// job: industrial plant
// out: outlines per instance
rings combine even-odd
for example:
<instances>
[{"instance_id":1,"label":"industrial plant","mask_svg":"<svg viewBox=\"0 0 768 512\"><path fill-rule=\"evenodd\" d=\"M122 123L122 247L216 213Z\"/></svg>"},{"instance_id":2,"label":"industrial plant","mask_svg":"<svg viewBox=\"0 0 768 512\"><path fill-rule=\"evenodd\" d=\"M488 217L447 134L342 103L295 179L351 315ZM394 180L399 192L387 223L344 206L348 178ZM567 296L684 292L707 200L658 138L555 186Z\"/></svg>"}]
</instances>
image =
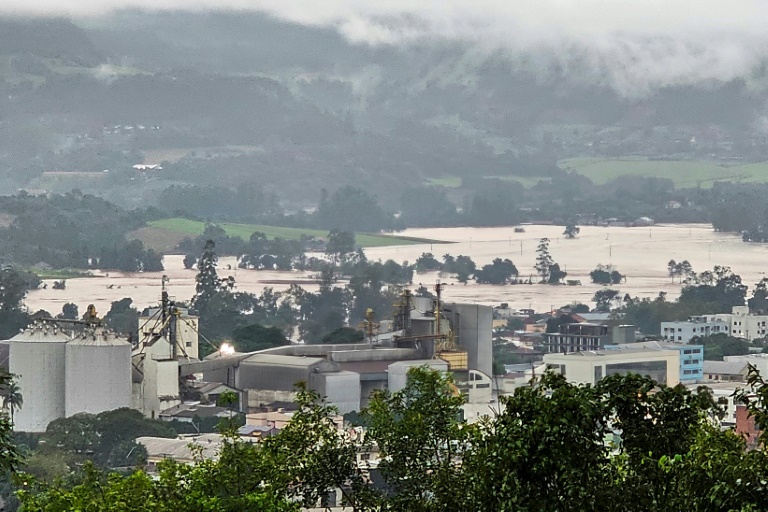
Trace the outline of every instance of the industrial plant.
<instances>
[{"instance_id":1,"label":"industrial plant","mask_svg":"<svg viewBox=\"0 0 768 512\"><path fill-rule=\"evenodd\" d=\"M452 373L457 384L456 392L466 395L465 417L470 420L489 413L493 406L491 372L492 342L492 307L470 304L445 303L440 299L441 285L436 285L437 298L415 297L406 289L394 306L393 318L376 322L374 312L370 310L362 327L366 335L363 344L293 344L250 353L238 353L224 348L201 360L199 354L198 318L173 302L163 287L160 307L146 311L139 319L138 338L132 344L104 327L91 306L82 320L40 319L9 340L0 343L0 351L8 350L7 369L16 376L24 397L24 406L16 412L15 430L26 432L44 432L51 421L81 413L98 413L124 407L136 409L149 418L174 419L175 412L188 410L186 402L205 400L212 403L224 389L238 394L242 413L264 412L292 407L297 383L304 382L343 414L366 407L371 393L378 389L398 390L405 386L409 367L426 366Z\"/></svg>"}]
</instances>

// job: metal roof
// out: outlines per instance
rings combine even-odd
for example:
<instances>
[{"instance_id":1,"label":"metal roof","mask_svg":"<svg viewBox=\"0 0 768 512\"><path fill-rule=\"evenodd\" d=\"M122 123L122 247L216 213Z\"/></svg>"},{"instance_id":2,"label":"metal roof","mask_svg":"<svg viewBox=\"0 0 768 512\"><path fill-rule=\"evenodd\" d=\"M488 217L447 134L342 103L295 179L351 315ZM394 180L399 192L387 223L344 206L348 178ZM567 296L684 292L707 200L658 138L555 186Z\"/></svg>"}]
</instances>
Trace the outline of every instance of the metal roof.
<instances>
[{"instance_id":1,"label":"metal roof","mask_svg":"<svg viewBox=\"0 0 768 512\"><path fill-rule=\"evenodd\" d=\"M706 374L716 374L733 375L742 374L747 366L748 363L741 361L709 361L705 360L703 363L703 372Z\"/></svg>"},{"instance_id":2,"label":"metal roof","mask_svg":"<svg viewBox=\"0 0 768 512\"><path fill-rule=\"evenodd\" d=\"M68 333L62 331L57 325L41 321L31 325L9 340L13 342L32 342L55 343L67 343L72 339Z\"/></svg>"},{"instance_id":3,"label":"metal roof","mask_svg":"<svg viewBox=\"0 0 768 512\"><path fill-rule=\"evenodd\" d=\"M70 345L89 346L99 347L122 346L131 346L126 340L120 338L113 332L103 328L96 328L92 330L87 330L81 333L80 333L69 342Z\"/></svg>"},{"instance_id":4,"label":"metal roof","mask_svg":"<svg viewBox=\"0 0 768 512\"><path fill-rule=\"evenodd\" d=\"M241 365L249 366L258 365L282 366L287 367L308 367L323 362L326 358L275 355L269 354L253 354L241 361Z\"/></svg>"}]
</instances>

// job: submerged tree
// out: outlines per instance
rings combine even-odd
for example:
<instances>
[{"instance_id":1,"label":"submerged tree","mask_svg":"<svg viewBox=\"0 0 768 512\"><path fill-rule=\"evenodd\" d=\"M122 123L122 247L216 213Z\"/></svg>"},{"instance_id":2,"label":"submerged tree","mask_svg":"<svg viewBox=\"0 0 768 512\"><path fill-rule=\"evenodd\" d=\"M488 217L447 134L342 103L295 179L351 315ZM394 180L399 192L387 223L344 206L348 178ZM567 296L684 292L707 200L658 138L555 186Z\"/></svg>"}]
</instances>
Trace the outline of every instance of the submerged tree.
<instances>
[{"instance_id":1,"label":"submerged tree","mask_svg":"<svg viewBox=\"0 0 768 512\"><path fill-rule=\"evenodd\" d=\"M541 282L544 283L548 282L551 270L554 263L549 251L549 238L542 238L539 243L536 250L537 257L536 260L535 268L537 272L541 277Z\"/></svg>"}]
</instances>

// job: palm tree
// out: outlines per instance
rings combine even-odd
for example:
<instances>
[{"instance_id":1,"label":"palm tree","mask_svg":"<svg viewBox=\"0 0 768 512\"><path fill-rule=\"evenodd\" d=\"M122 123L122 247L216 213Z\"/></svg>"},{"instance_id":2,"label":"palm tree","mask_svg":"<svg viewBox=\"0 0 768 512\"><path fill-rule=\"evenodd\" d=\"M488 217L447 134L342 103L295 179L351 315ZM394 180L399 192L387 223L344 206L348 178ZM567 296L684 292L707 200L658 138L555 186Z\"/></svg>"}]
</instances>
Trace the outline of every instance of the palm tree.
<instances>
[{"instance_id":1,"label":"palm tree","mask_svg":"<svg viewBox=\"0 0 768 512\"><path fill-rule=\"evenodd\" d=\"M14 424L14 412L22 408L23 404L23 397L19 386L15 378L11 378L2 389L2 396L3 406L9 408L11 424Z\"/></svg>"}]
</instances>

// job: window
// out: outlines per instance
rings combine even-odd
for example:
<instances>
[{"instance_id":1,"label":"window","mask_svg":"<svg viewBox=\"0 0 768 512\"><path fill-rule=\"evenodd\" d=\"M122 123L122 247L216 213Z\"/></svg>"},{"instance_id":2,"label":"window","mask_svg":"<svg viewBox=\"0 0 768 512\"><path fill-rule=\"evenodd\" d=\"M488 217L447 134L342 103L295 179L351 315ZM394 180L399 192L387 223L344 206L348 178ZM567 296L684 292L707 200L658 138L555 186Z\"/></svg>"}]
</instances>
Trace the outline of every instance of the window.
<instances>
[{"instance_id":1,"label":"window","mask_svg":"<svg viewBox=\"0 0 768 512\"><path fill-rule=\"evenodd\" d=\"M692 359L692 364L699 364L700 362L700 360L698 359L694 359L693 361Z\"/></svg>"},{"instance_id":2,"label":"window","mask_svg":"<svg viewBox=\"0 0 768 512\"><path fill-rule=\"evenodd\" d=\"M596 366L594 369L594 382L596 383L602 379L602 366Z\"/></svg>"},{"instance_id":3,"label":"window","mask_svg":"<svg viewBox=\"0 0 768 512\"><path fill-rule=\"evenodd\" d=\"M625 363L605 364L605 370L606 376L618 374L622 375L630 373L635 373L643 376L647 376L653 379L659 383L665 384L667 381L667 361L643 361L641 362Z\"/></svg>"},{"instance_id":4,"label":"window","mask_svg":"<svg viewBox=\"0 0 768 512\"><path fill-rule=\"evenodd\" d=\"M192 347L192 343L191 341L187 341L186 343L186 347Z\"/></svg>"},{"instance_id":5,"label":"window","mask_svg":"<svg viewBox=\"0 0 768 512\"><path fill-rule=\"evenodd\" d=\"M490 387L490 383L479 383L481 384L477 384L475 388L478 389L485 389Z\"/></svg>"},{"instance_id":6,"label":"window","mask_svg":"<svg viewBox=\"0 0 768 512\"><path fill-rule=\"evenodd\" d=\"M684 375L690 375L694 373L692 370L684 370Z\"/></svg>"},{"instance_id":7,"label":"window","mask_svg":"<svg viewBox=\"0 0 768 512\"><path fill-rule=\"evenodd\" d=\"M680 341L683 339L681 338L683 337L679 336L676 338Z\"/></svg>"},{"instance_id":8,"label":"window","mask_svg":"<svg viewBox=\"0 0 768 512\"><path fill-rule=\"evenodd\" d=\"M701 350L702 349L693 349L692 353L695 354L700 354Z\"/></svg>"},{"instance_id":9,"label":"window","mask_svg":"<svg viewBox=\"0 0 768 512\"><path fill-rule=\"evenodd\" d=\"M686 349L682 352L687 355L687 354L691 354L692 352L692 350L690 349Z\"/></svg>"}]
</instances>

